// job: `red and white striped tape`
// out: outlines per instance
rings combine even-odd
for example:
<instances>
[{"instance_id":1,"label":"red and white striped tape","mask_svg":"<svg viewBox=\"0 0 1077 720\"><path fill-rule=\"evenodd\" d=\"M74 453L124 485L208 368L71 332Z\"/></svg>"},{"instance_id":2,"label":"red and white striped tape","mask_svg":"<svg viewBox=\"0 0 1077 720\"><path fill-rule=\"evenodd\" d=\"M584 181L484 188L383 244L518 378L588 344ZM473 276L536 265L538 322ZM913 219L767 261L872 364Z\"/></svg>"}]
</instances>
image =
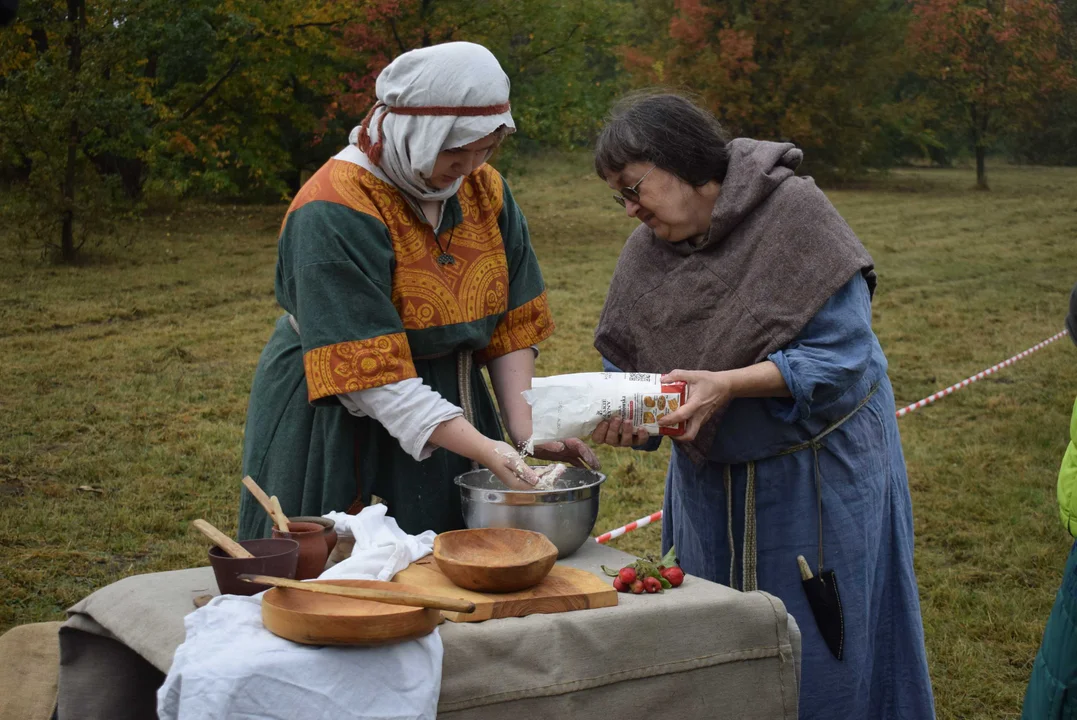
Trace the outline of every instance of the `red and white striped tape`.
<instances>
[{"instance_id":1,"label":"red and white striped tape","mask_svg":"<svg viewBox=\"0 0 1077 720\"><path fill-rule=\"evenodd\" d=\"M908 406L896 411L896 417L900 418L913 411L932 403L941 398L946 396L1006 367L1042 348L1060 339L1068 334L1065 330L1032 347L1012 357L962 381Z\"/></svg>"},{"instance_id":2,"label":"red and white striped tape","mask_svg":"<svg viewBox=\"0 0 1077 720\"><path fill-rule=\"evenodd\" d=\"M896 411L896 418L902 418L907 414L934 402L1012 364L1036 351L1041 349L1067 335L1069 331L1063 330L1055 335L1016 355L960 382L937 392L932 395L901 409ZM648 525L662 518L664 512L660 510L650 515L599 536L595 538L596 542L604 544L626 533Z\"/></svg>"},{"instance_id":3,"label":"red and white striped tape","mask_svg":"<svg viewBox=\"0 0 1077 720\"><path fill-rule=\"evenodd\" d=\"M660 510L648 516L639 519L626 525L606 533L595 538L598 543L605 543L626 533L648 525L657 520L662 519L663 511Z\"/></svg>"}]
</instances>

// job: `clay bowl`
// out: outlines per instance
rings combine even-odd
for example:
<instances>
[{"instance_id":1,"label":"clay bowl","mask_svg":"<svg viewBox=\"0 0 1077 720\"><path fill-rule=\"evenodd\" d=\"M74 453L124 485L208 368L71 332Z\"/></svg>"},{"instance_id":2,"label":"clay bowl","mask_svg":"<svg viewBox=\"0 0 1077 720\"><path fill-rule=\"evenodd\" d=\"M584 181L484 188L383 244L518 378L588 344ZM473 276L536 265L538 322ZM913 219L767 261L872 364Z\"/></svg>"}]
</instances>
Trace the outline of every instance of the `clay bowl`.
<instances>
[{"instance_id":1,"label":"clay bowl","mask_svg":"<svg viewBox=\"0 0 1077 720\"><path fill-rule=\"evenodd\" d=\"M274 538L285 538L297 541L300 547L298 564L295 579L304 580L316 578L324 571L329 552L324 525L312 522L289 522L290 532L282 532L274 526L272 534Z\"/></svg>"},{"instance_id":2,"label":"clay bowl","mask_svg":"<svg viewBox=\"0 0 1077 720\"><path fill-rule=\"evenodd\" d=\"M510 528L478 528L442 533L435 538L433 556L443 574L459 587L480 592L514 592L535 586L545 578L557 560L558 549L545 535L534 531Z\"/></svg>"},{"instance_id":3,"label":"clay bowl","mask_svg":"<svg viewBox=\"0 0 1077 720\"><path fill-rule=\"evenodd\" d=\"M262 620L265 627L274 634L297 643L316 645L357 645L368 646L392 644L424 636L430 633L441 620L441 610L397 605L283 588L272 588L262 598ZM319 583L354 587L425 593L425 589L398 583L364 580L323 580Z\"/></svg>"},{"instance_id":4,"label":"clay bowl","mask_svg":"<svg viewBox=\"0 0 1077 720\"><path fill-rule=\"evenodd\" d=\"M294 540L286 539L269 538L243 541L238 543L256 557L252 558L233 558L224 553L218 546L210 547L209 558L221 594L252 595L268 590L270 586L250 583L238 580L237 576L244 573L257 574L294 579L296 572L299 554L299 543Z\"/></svg>"},{"instance_id":5,"label":"clay bowl","mask_svg":"<svg viewBox=\"0 0 1077 720\"><path fill-rule=\"evenodd\" d=\"M325 529L325 539L329 553L331 554L338 540L334 521L320 516L297 516L288 518L289 523L298 522L312 523L322 525Z\"/></svg>"}]
</instances>

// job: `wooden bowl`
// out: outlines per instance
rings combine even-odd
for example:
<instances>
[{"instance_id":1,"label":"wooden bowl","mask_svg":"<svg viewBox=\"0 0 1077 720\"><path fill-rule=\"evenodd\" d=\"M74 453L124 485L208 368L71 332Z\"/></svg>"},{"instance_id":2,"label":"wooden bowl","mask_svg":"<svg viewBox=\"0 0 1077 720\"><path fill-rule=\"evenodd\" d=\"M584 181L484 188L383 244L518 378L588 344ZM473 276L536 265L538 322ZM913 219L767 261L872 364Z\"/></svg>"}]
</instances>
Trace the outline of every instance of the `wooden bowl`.
<instances>
[{"instance_id":1,"label":"wooden bowl","mask_svg":"<svg viewBox=\"0 0 1077 720\"><path fill-rule=\"evenodd\" d=\"M297 643L316 645L354 645L371 646L392 644L424 636L430 633L442 619L441 612L436 609L404 606L275 587L264 594L262 601L262 620L265 627L274 634ZM378 581L341 579L318 581L323 584L424 593L422 588Z\"/></svg>"},{"instance_id":2,"label":"wooden bowl","mask_svg":"<svg viewBox=\"0 0 1077 720\"><path fill-rule=\"evenodd\" d=\"M543 580L555 564L558 553L556 546L544 535L535 531L507 528L477 528L443 533L434 538L433 556L443 574L459 587L480 592L513 592L533 587Z\"/></svg>"}]
</instances>

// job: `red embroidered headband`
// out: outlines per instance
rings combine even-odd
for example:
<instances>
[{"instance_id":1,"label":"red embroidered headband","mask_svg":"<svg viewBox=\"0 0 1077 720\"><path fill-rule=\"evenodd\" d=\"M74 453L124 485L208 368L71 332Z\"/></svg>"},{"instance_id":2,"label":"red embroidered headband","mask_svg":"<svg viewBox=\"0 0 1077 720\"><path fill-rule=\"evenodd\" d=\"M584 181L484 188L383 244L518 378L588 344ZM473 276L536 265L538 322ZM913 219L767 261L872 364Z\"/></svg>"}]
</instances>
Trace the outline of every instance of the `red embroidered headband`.
<instances>
[{"instance_id":1,"label":"red embroidered headband","mask_svg":"<svg viewBox=\"0 0 1077 720\"><path fill-rule=\"evenodd\" d=\"M390 113L417 116L427 115L432 116L466 116L470 117L498 115L510 111L510 103L485 106L461 106L457 107L443 106L410 107L398 106L388 106L379 100L368 113L360 125L358 135L358 147L377 165L380 161L382 150L382 124L386 115ZM387 110L378 118L376 129L380 139L375 143L371 142L369 130L370 120L379 107L383 107Z\"/></svg>"}]
</instances>

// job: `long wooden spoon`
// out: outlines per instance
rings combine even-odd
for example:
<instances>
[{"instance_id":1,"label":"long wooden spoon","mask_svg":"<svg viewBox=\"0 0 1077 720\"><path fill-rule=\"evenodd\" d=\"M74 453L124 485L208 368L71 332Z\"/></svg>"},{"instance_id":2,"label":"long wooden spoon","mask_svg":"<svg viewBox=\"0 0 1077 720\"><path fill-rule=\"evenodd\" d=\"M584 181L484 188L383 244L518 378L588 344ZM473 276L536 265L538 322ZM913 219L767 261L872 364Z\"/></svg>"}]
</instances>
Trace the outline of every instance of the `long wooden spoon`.
<instances>
[{"instance_id":1,"label":"long wooden spoon","mask_svg":"<svg viewBox=\"0 0 1077 720\"><path fill-rule=\"evenodd\" d=\"M230 556L234 558L252 558L255 556L211 524L203 519L197 519L191 522L193 526L211 540L222 550Z\"/></svg>"},{"instance_id":2,"label":"long wooden spoon","mask_svg":"<svg viewBox=\"0 0 1077 720\"><path fill-rule=\"evenodd\" d=\"M283 532L288 532L288 527L287 518L280 509L279 500L275 505L273 501L276 498L270 498L260 487L252 477L248 475L243 478L242 483L267 513L276 527Z\"/></svg>"},{"instance_id":3,"label":"long wooden spoon","mask_svg":"<svg viewBox=\"0 0 1077 720\"><path fill-rule=\"evenodd\" d=\"M342 586L313 582L303 582L282 578L251 574L239 574L238 579L248 582L279 587L399 605L430 608L465 613L475 612L475 605L470 601L439 596L399 591Z\"/></svg>"},{"instance_id":4,"label":"long wooden spoon","mask_svg":"<svg viewBox=\"0 0 1077 720\"><path fill-rule=\"evenodd\" d=\"M270 499L273 510L272 517L279 530L286 533L290 531L289 524L286 516L283 512L278 499L274 494Z\"/></svg>"},{"instance_id":5,"label":"long wooden spoon","mask_svg":"<svg viewBox=\"0 0 1077 720\"><path fill-rule=\"evenodd\" d=\"M248 475L243 478L241 482L248 490L265 511L272 517L274 512L269 496L265 492L256 482L252 477Z\"/></svg>"}]
</instances>

